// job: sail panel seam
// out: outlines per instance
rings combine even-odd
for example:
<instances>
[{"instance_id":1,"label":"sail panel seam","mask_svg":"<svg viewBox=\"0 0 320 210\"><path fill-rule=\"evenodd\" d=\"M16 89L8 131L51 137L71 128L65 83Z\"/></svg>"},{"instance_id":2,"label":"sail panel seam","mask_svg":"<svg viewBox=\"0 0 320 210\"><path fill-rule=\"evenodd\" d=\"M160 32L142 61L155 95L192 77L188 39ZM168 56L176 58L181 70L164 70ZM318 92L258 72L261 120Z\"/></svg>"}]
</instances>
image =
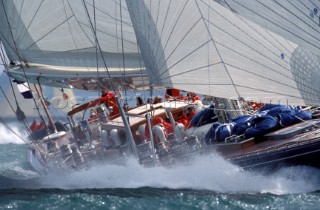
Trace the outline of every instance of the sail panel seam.
<instances>
[{"instance_id":1,"label":"sail panel seam","mask_svg":"<svg viewBox=\"0 0 320 210\"><path fill-rule=\"evenodd\" d=\"M45 1L43 0L40 2L40 3L31 20L29 23L29 24L24 32L25 33L21 33L23 34L22 37L21 36L17 37L17 48L19 48L21 43L22 43L23 40L26 34L34 20L36 15L37 15L39 10L40 10L40 6L41 7L43 2ZM20 37L22 38L20 38L20 42L18 42L18 38Z\"/></svg>"},{"instance_id":2,"label":"sail panel seam","mask_svg":"<svg viewBox=\"0 0 320 210\"><path fill-rule=\"evenodd\" d=\"M240 98L240 94L237 89L237 87L236 87L232 78L225 64L221 54L216 45L216 43L212 36L210 32L207 24L201 10L197 1L195 0L198 10L201 16L201 20L202 19L205 26L212 42L217 52L220 59L221 60L224 67L230 80L233 85L236 92L239 98ZM200 1L205 4L202 0Z\"/></svg>"}]
</instances>

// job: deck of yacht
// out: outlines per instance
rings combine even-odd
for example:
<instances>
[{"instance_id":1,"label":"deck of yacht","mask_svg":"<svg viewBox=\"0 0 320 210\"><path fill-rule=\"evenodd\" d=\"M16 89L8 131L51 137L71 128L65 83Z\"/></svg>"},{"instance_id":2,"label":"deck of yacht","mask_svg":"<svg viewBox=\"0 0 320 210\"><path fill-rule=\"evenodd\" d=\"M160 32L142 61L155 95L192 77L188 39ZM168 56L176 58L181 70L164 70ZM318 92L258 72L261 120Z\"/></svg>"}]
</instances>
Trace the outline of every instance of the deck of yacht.
<instances>
[{"instance_id":1,"label":"deck of yacht","mask_svg":"<svg viewBox=\"0 0 320 210\"><path fill-rule=\"evenodd\" d=\"M156 104L148 104L141 106L135 108L128 111L126 114L129 121L130 126L132 130L137 130L138 126L144 123L146 123L146 116L145 116L148 112L152 112L152 116L159 117L167 117L166 114L166 109L170 109L173 114L177 111L181 111L183 107L189 105L185 102L181 101L172 101L170 102L164 102ZM108 121L104 126L106 127L120 129L124 129L124 126L123 121L121 117L117 117L111 121Z\"/></svg>"},{"instance_id":2,"label":"deck of yacht","mask_svg":"<svg viewBox=\"0 0 320 210\"><path fill-rule=\"evenodd\" d=\"M230 143L226 143L213 145L211 147L218 152L228 159L233 158L238 158L255 154L264 153L269 151L273 151L285 149L299 145L320 141L320 128L317 126L320 124L320 120L311 120L302 122L280 130L275 131L264 136L263 138L259 139L250 138L241 142Z\"/></svg>"}]
</instances>

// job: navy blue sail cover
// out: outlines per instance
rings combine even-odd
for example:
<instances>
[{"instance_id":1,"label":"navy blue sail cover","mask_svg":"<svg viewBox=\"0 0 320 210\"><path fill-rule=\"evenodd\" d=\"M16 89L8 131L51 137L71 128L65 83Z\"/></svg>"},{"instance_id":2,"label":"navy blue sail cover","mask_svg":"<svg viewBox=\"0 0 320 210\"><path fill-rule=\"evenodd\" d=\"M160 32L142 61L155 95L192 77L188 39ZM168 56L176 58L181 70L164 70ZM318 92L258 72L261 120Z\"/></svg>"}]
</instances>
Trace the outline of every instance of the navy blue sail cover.
<instances>
[{"instance_id":1,"label":"navy blue sail cover","mask_svg":"<svg viewBox=\"0 0 320 210\"><path fill-rule=\"evenodd\" d=\"M259 136L264 135L278 128L292 125L302 121L312 119L312 115L310 112L302 110L300 107L289 106L283 105L275 105L267 104L255 115L244 115L237 118L231 119L228 124L214 123L208 132L205 136L205 140L207 144L211 144L213 142L223 142L228 137L235 135L239 136L244 134L246 138L256 137ZM201 117L208 114L208 112L203 112L196 118L198 125Z\"/></svg>"},{"instance_id":2,"label":"navy blue sail cover","mask_svg":"<svg viewBox=\"0 0 320 210\"><path fill-rule=\"evenodd\" d=\"M230 123L234 124L233 130L233 134L236 135L243 135L248 128L252 126L252 121L255 117L255 115L242 115L242 116L230 120Z\"/></svg>"},{"instance_id":3,"label":"navy blue sail cover","mask_svg":"<svg viewBox=\"0 0 320 210\"><path fill-rule=\"evenodd\" d=\"M204 109L199 112L193 117L191 121L191 125L194 127L199 127L206 124L216 122L218 121L217 117L214 112L214 104L211 104L209 107Z\"/></svg>"},{"instance_id":4,"label":"navy blue sail cover","mask_svg":"<svg viewBox=\"0 0 320 210\"><path fill-rule=\"evenodd\" d=\"M252 124L252 126L245 131L245 137L248 138L254 137L256 136L260 136L268 133L276 128L278 124L278 120L274 117L267 115L261 115L253 119Z\"/></svg>"},{"instance_id":5,"label":"navy blue sail cover","mask_svg":"<svg viewBox=\"0 0 320 210\"><path fill-rule=\"evenodd\" d=\"M205 136L205 140L206 144L210 144L214 142L221 142L225 141L226 138L231 136L233 133L233 126L235 126L231 123L227 124L222 124L217 122L215 123L214 123Z\"/></svg>"},{"instance_id":6,"label":"navy blue sail cover","mask_svg":"<svg viewBox=\"0 0 320 210\"><path fill-rule=\"evenodd\" d=\"M286 127L303 121L312 119L312 114L309 112L302 110L298 108L294 107L293 109L284 111L280 113L277 115L277 119L278 119L280 124L282 127Z\"/></svg>"}]
</instances>

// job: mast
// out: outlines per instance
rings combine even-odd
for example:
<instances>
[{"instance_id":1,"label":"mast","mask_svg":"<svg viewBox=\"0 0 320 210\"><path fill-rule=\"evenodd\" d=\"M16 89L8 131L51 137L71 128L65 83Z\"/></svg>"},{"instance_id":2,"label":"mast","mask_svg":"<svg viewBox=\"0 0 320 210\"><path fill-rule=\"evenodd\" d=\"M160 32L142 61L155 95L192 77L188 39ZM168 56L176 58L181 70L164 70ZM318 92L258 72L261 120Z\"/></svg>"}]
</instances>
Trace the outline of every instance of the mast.
<instances>
[{"instance_id":1,"label":"mast","mask_svg":"<svg viewBox=\"0 0 320 210\"><path fill-rule=\"evenodd\" d=\"M49 121L49 123L52 127L54 131L55 134L57 131L56 127L50 114L47 106L46 105L44 99L43 101L43 96L37 84L34 84L34 87L38 95L39 95L40 101L44 109Z\"/></svg>"},{"instance_id":2,"label":"mast","mask_svg":"<svg viewBox=\"0 0 320 210\"><path fill-rule=\"evenodd\" d=\"M125 129L127 134L127 138L129 138L129 141L132 147L133 152L136 158L137 157L138 157L137 149L133 138L132 132L130 128L128 120L122 107L119 101L118 94L116 90L115 86L110 75L109 69L104 56L101 48L100 43L97 36L97 32L94 27L87 8L85 1L83 0L82 2L90 24L94 37L96 45L96 47L98 50L102 59L105 69L106 72L109 79L110 85L112 90L115 94L116 101L120 111L120 115L122 119L125 126Z\"/></svg>"},{"instance_id":3,"label":"mast","mask_svg":"<svg viewBox=\"0 0 320 210\"><path fill-rule=\"evenodd\" d=\"M127 139L128 138L131 145L131 147L133 151L134 156L137 158L138 158L138 154L137 150L132 133L130 128L130 124L129 126L128 120L122 107L120 104L117 94L116 97L116 101L120 111L120 115L123 121L127 135Z\"/></svg>"}]
</instances>

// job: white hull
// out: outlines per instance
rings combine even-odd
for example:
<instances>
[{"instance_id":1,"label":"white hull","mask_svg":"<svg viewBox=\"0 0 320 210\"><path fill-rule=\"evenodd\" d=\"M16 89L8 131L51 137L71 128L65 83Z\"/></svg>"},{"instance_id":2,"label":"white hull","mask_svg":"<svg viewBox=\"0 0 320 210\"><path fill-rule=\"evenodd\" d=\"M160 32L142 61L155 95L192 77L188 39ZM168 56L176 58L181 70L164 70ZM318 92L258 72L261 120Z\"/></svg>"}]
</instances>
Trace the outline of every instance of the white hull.
<instances>
[{"instance_id":1,"label":"white hull","mask_svg":"<svg viewBox=\"0 0 320 210\"><path fill-rule=\"evenodd\" d=\"M46 172L46 168L44 164L42 164L38 157L37 157L35 153L36 153L36 151L32 149L28 149L27 153L27 157L30 164L34 170L41 174Z\"/></svg>"}]
</instances>

